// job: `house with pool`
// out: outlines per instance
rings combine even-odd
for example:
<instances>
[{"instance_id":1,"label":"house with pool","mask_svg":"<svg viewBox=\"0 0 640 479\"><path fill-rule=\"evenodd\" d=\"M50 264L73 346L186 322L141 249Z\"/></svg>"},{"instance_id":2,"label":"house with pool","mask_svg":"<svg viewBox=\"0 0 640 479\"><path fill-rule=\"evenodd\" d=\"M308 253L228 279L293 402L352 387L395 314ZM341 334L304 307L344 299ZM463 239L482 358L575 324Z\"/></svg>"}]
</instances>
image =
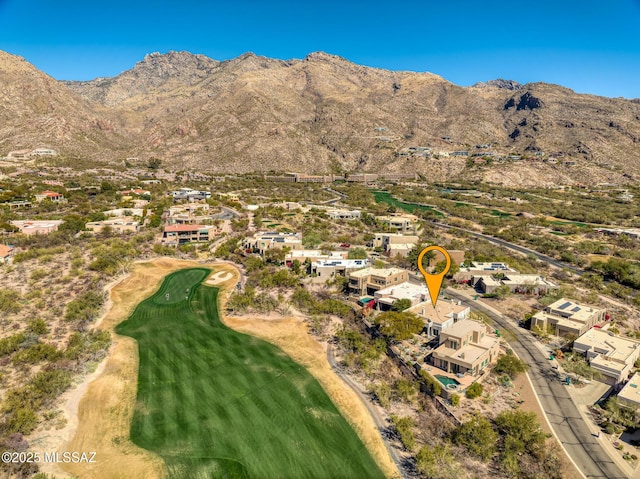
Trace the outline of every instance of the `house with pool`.
<instances>
[{"instance_id":1,"label":"house with pool","mask_svg":"<svg viewBox=\"0 0 640 479\"><path fill-rule=\"evenodd\" d=\"M496 362L500 351L500 343L498 338L490 334L486 325L469 319L462 319L451 326L441 331L439 338L439 345L427 358L427 362L448 374L447 376L461 378L467 376L478 377L486 370L488 366Z\"/></svg>"}]
</instances>

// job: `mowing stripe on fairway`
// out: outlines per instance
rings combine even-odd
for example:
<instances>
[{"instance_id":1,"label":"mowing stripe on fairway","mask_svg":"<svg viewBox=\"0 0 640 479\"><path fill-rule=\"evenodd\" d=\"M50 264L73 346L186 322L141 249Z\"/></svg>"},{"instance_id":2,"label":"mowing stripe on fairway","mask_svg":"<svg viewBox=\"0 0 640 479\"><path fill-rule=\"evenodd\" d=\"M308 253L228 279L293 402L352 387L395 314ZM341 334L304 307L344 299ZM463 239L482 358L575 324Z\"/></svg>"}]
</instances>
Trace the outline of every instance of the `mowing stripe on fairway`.
<instances>
[{"instance_id":1,"label":"mowing stripe on fairway","mask_svg":"<svg viewBox=\"0 0 640 479\"><path fill-rule=\"evenodd\" d=\"M137 339L140 358L137 401L130 432L133 443L164 457L170 479L211 478L287 479L314 478L380 478L384 476L361 441L318 383L307 371L272 344L227 328L220 320L217 305L218 289L201 284L211 271L203 268L193 268L169 274L156 294L139 304L130 317L116 328L116 332Z\"/></svg>"}]
</instances>

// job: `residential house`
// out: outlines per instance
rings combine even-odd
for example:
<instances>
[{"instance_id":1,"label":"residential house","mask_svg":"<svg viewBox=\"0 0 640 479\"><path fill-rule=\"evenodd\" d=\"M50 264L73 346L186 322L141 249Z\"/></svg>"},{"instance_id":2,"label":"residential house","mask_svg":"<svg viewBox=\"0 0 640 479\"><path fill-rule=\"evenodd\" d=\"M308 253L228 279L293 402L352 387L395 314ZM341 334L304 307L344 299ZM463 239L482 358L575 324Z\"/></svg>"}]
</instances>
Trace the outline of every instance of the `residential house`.
<instances>
[{"instance_id":1,"label":"residential house","mask_svg":"<svg viewBox=\"0 0 640 479\"><path fill-rule=\"evenodd\" d=\"M143 196L150 197L151 193L149 190L139 188L135 188L133 189L125 190L118 192L124 197L129 197L130 199L134 197L135 196Z\"/></svg>"},{"instance_id":2,"label":"residential house","mask_svg":"<svg viewBox=\"0 0 640 479\"><path fill-rule=\"evenodd\" d=\"M491 364L497 360L499 353L499 339L488 334L487 328L484 324L467 319L463 319L440 332L439 345L432 353L428 359L432 365L449 373L460 375L466 375L477 376Z\"/></svg>"},{"instance_id":3,"label":"residential house","mask_svg":"<svg viewBox=\"0 0 640 479\"><path fill-rule=\"evenodd\" d=\"M207 191L196 190L189 188L181 188L178 190L172 191L171 194L175 201L176 200L185 199L189 201L196 200L203 200L207 199L211 197L211 192Z\"/></svg>"},{"instance_id":4,"label":"residential house","mask_svg":"<svg viewBox=\"0 0 640 479\"><path fill-rule=\"evenodd\" d=\"M398 284L407 282L409 272L403 269L393 268L380 269L370 267L349 273L349 280L348 287L351 294L359 296L373 296L376 291Z\"/></svg>"},{"instance_id":5,"label":"residential house","mask_svg":"<svg viewBox=\"0 0 640 479\"><path fill-rule=\"evenodd\" d=\"M393 303L401 299L410 299L412 306L429 299L429 290L425 284L415 284L407 282L403 282L375 291L373 296L376 301L376 306L378 310L385 311L392 309Z\"/></svg>"},{"instance_id":6,"label":"residential house","mask_svg":"<svg viewBox=\"0 0 640 479\"><path fill-rule=\"evenodd\" d=\"M605 310L591 306L580 304L572 300L561 298L533 316L531 320L531 329L540 328L552 331L554 335L559 336L582 335L595 325L609 318L606 314Z\"/></svg>"},{"instance_id":7,"label":"residential house","mask_svg":"<svg viewBox=\"0 0 640 479\"><path fill-rule=\"evenodd\" d=\"M5 204L9 206L9 209L13 209L30 208L33 206L31 202L24 200L16 200Z\"/></svg>"},{"instance_id":8,"label":"residential house","mask_svg":"<svg viewBox=\"0 0 640 479\"><path fill-rule=\"evenodd\" d=\"M31 150L27 149L23 149L25 150L20 150L10 151L7 156L7 159L21 160L25 160L30 158L30 156Z\"/></svg>"},{"instance_id":9,"label":"residential house","mask_svg":"<svg viewBox=\"0 0 640 479\"><path fill-rule=\"evenodd\" d=\"M627 384L620 390L617 396L621 404L626 405L632 407L640 408L640 372L636 372L631 378Z\"/></svg>"},{"instance_id":10,"label":"residential house","mask_svg":"<svg viewBox=\"0 0 640 479\"><path fill-rule=\"evenodd\" d=\"M609 331L598 328L591 328L573 342L573 351L585 354L590 366L602 374L603 382L614 385L627 380L636 360L640 357L640 342L629 338L623 338L615 335Z\"/></svg>"},{"instance_id":11,"label":"residential house","mask_svg":"<svg viewBox=\"0 0 640 479\"><path fill-rule=\"evenodd\" d=\"M56 150L48 148L36 148L29 153L29 156L34 157L39 157L46 156L53 157L58 155L58 152Z\"/></svg>"},{"instance_id":12,"label":"residential house","mask_svg":"<svg viewBox=\"0 0 640 479\"><path fill-rule=\"evenodd\" d=\"M405 311L416 314L424 320L425 324L423 332L428 338L439 337L442 331L452 326L457 322L468 318L470 311L470 307L461 305L460 301L447 301L443 299L438 300L435 308L429 299L413 306Z\"/></svg>"},{"instance_id":13,"label":"residential house","mask_svg":"<svg viewBox=\"0 0 640 479\"><path fill-rule=\"evenodd\" d=\"M292 266L293 262L297 260L301 263L304 263L308 261L312 263L315 262L327 260L338 260L347 259L348 255L348 251L341 251L323 252L320 250L292 250L285 255L285 265L289 267Z\"/></svg>"},{"instance_id":14,"label":"residential house","mask_svg":"<svg viewBox=\"0 0 640 479\"><path fill-rule=\"evenodd\" d=\"M512 293L544 295L551 291L557 290L558 286L544 277L536 274L528 274L509 273L496 276L479 276L477 280L474 284L476 290L483 293L493 293L500 286L505 285L509 287Z\"/></svg>"},{"instance_id":15,"label":"residential house","mask_svg":"<svg viewBox=\"0 0 640 479\"><path fill-rule=\"evenodd\" d=\"M166 225L163 230L162 243L169 245L180 245L195 242L206 242L212 240L214 235L215 227L206 225L185 225L175 224L173 225Z\"/></svg>"},{"instance_id":16,"label":"residential house","mask_svg":"<svg viewBox=\"0 0 640 479\"><path fill-rule=\"evenodd\" d=\"M454 278L459 282L468 283L475 288L481 278L490 277L499 273L506 274L509 272L517 274L519 272L502 262L469 262L467 266L462 266Z\"/></svg>"},{"instance_id":17,"label":"residential house","mask_svg":"<svg viewBox=\"0 0 640 479\"><path fill-rule=\"evenodd\" d=\"M62 194L50 190L46 190L39 194L34 195L37 202L41 202L45 200L49 200L53 202L59 203L66 202L66 200Z\"/></svg>"},{"instance_id":18,"label":"residential house","mask_svg":"<svg viewBox=\"0 0 640 479\"><path fill-rule=\"evenodd\" d=\"M113 218L101 221L90 222L86 224L86 228L93 231L95 233L101 233L107 228L113 232L118 234L129 233L137 233L140 229L140 223L124 216L120 218Z\"/></svg>"},{"instance_id":19,"label":"residential house","mask_svg":"<svg viewBox=\"0 0 640 479\"><path fill-rule=\"evenodd\" d=\"M212 217L207 214L209 212L210 208L208 204L203 202L204 203L189 203L182 205L170 206L166 220L168 224L200 224L211 221Z\"/></svg>"},{"instance_id":20,"label":"residential house","mask_svg":"<svg viewBox=\"0 0 640 479\"><path fill-rule=\"evenodd\" d=\"M361 210L328 210L327 215L330 219L337 220L353 220L360 219L361 215Z\"/></svg>"},{"instance_id":21,"label":"residential house","mask_svg":"<svg viewBox=\"0 0 640 479\"><path fill-rule=\"evenodd\" d=\"M13 257L14 251L14 247L8 245L2 244L0 244L0 264L2 264L6 265L10 263Z\"/></svg>"},{"instance_id":22,"label":"residential house","mask_svg":"<svg viewBox=\"0 0 640 479\"><path fill-rule=\"evenodd\" d=\"M419 241L419 237L414 235L407 235L383 233L377 233L373 241L374 248L381 248L385 253L391 257L399 256L406 257Z\"/></svg>"},{"instance_id":23,"label":"residential house","mask_svg":"<svg viewBox=\"0 0 640 479\"><path fill-rule=\"evenodd\" d=\"M266 250L273 249L282 249L286 247L292 250L303 250L301 233L266 232L268 233L258 233L251 238L247 238L245 241L245 248L258 253L263 254Z\"/></svg>"},{"instance_id":24,"label":"residential house","mask_svg":"<svg viewBox=\"0 0 640 479\"><path fill-rule=\"evenodd\" d=\"M119 208L117 209L108 210L103 212L104 215L110 217L125 217L123 216L132 217L142 217L144 210L141 208Z\"/></svg>"},{"instance_id":25,"label":"residential house","mask_svg":"<svg viewBox=\"0 0 640 479\"><path fill-rule=\"evenodd\" d=\"M622 228L597 228L596 231L611 236L618 236L625 235L631 239L638 240L640 239L640 229L636 228L620 229Z\"/></svg>"},{"instance_id":26,"label":"residential house","mask_svg":"<svg viewBox=\"0 0 640 479\"><path fill-rule=\"evenodd\" d=\"M558 285L548 280L544 277L536 274L509 274L501 279L502 284L508 286L512 293L543 295L547 294L558 289Z\"/></svg>"},{"instance_id":27,"label":"residential house","mask_svg":"<svg viewBox=\"0 0 640 479\"><path fill-rule=\"evenodd\" d=\"M41 234L48 234L58 229L58 227L64 222L61 220L17 220L9 222L18 228L19 228L20 232L26 235Z\"/></svg>"},{"instance_id":28,"label":"residential house","mask_svg":"<svg viewBox=\"0 0 640 479\"><path fill-rule=\"evenodd\" d=\"M398 215L394 215L376 216L376 220L381 223L395 229L401 233L415 233L419 230L420 226L418 219L415 215L405 214L400 214Z\"/></svg>"},{"instance_id":29,"label":"residential house","mask_svg":"<svg viewBox=\"0 0 640 479\"><path fill-rule=\"evenodd\" d=\"M339 259L334 259L319 260L311 263L311 272L317 274L318 278L322 280L330 279L337 274L344 275L351 271L362 269L370 266L369 259Z\"/></svg>"}]
</instances>

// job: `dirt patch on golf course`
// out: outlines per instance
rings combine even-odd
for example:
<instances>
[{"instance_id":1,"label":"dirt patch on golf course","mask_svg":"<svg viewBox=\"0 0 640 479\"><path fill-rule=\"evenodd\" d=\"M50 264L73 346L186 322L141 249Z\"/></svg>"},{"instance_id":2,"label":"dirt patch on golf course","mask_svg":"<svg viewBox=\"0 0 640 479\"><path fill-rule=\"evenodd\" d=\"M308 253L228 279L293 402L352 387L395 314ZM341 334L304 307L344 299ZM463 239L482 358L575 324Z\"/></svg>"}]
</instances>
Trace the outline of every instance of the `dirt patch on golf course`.
<instances>
[{"instance_id":1,"label":"dirt patch on golf course","mask_svg":"<svg viewBox=\"0 0 640 479\"><path fill-rule=\"evenodd\" d=\"M85 391L75 412L67 406L69 415L77 415L77 429L72 439L68 440L72 431L59 438L57 451L97 451L94 464L65 464L58 470L46 471L59 476L64 473L79 477L97 479L123 477L142 477L150 479L166 478L164 463L160 457L136 446L129 439L129 430L135 406L138 364L137 343L131 338L114 335L114 343L98 374L87 386L86 382L77 388L79 396ZM323 347L308 334L306 325L300 318L285 318L274 320L257 319L249 317L224 317L221 304L221 317L228 326L238 331L262 338L280 347L296 361L304 366L319 382L348 421L354 428L385 474L390 477L400 476L388 453L377 429L365 406L355 394L330 368ZM163 258L147 262L136 263L131 273L111 288L107 312L100 322L98 328L113 331L114 327L127 318L138 304L156 291L167 274L177 270L195 267L210 267L215 270L209 280L226 293L235 286L241 275L235 267L226 263L206 263ZM227 295L220 295L222 303Z\"/></svg>"}]
</instances>

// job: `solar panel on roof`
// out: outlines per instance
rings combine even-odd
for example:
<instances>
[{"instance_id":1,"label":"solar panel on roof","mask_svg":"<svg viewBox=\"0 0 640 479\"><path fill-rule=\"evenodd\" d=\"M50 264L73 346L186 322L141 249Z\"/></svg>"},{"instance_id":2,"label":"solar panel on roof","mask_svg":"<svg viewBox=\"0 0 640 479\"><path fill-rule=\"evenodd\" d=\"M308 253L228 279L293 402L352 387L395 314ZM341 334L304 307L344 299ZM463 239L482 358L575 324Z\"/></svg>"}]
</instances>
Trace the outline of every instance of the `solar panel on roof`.
<instances>
[{"instance_id":1,"label":"solar panel on roof","mask_svg":"<svg viewBox=\"0 0 640 479\"><path fill-rule=\"evenodd\" d=\"M582 309L578 306L574 307L572 310L573 312L577 312L581 310Z\"/></svg>"},{"instance_id":2,"label":"solar panel on roof","mask_svg":"<svg viewBox=\"0 0 640 479\"><path fill-rule=\"evenodd\" d=\"M570 303L572 302L566 302L560 306L559 305L559 309L563 310L564 309L565 309L572 304Z\"/></svg>"}]
</instances>

